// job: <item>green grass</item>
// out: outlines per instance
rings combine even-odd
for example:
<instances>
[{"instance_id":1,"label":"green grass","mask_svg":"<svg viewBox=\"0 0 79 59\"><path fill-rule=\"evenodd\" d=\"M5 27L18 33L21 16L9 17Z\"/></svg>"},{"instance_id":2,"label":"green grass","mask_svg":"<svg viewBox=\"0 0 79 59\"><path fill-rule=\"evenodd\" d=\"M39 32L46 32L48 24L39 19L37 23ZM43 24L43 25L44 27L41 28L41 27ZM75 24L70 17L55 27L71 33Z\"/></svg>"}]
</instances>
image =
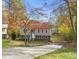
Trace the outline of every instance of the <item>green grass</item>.
<instances>
[{"instance_id":1,"label":"green grass","mask_svg":"<svg viewBox=\"0 0 79 59\"><path fill-rule=\"evenodd\" d=\"M5 48L12 47L16 47L21 45L25 46L24 45L23 43L25 42L21 41L18 41L10 39L5 40L7 39L3 39L2 42L2 47Z\"/></svg>"},{"instance_id":2,"label":"green grass","mask_svg":"<svg viewBox=\"0 0 79 59\"><path fill-rule=\"evenodd\" d=\"M45 41L30 41L29 40L28 45L26 41L26 46L25 46L25 42L23 41L17 40L7 39L3 39L2 42L2 47L4 48L11 47L30 47L37 46L46 45L48 43Z\"/></svg>"},{"instance_id":3,"label":"green grass","mask_svg":"<svg viewBox=\"0 0 79 59\"><path fill-rule=\"evenodd\" d=\"M76 49L72 48L62 48L58 50L47 54L45 55L40 56L33 58L36 59L77 59L76 54Z\"/></svg>"},{"instance_id":4,"label":"green grass","mask_svg":"<svg viewBox=\"0 0 79 59\"><path fill-rule=\"evenodd\" d=\"M2 39L2 46L3 48L10 47L12 43L12 41L10 40Z\"/></svg>"}]
</instances>

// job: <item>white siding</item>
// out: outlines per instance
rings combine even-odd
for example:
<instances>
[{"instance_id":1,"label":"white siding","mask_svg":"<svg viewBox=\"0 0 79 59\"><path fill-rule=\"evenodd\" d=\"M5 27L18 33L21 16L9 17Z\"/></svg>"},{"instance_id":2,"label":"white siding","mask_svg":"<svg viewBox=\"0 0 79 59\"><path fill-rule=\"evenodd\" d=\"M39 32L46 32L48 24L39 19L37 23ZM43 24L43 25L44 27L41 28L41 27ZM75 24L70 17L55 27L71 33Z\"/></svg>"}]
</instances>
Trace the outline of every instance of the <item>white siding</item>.
<instances>
[{"instance_id":1,"label":"white siding","mask_svg":"<svg viewBox=\"0 0 79 59\"><path fill-rule=\"evenodd\" d=\"M20 34L23 35L25 35L24 30L24 28L21 28L20 30ZM27 29L26 35L30 35L31 34Z\"/></svg>"},{"instance_id":2,"label":"white siding","mask_svg":"<svg viewBox=\"0 0 79 59\"><path fill-rule=\"evenodd\" d=\"M51 34L57 31L57 29L56 28L52 28L51 30L50 28L50 32Z\"/></svg>"},{"instance_id":3,"label":"white siding","mask_svg":"<svg viewBox=\"0 0 79 59\"><path fill-rule=\"evenodd\" d=\"M2 34L7 34L7 32L8 24L2 24Z\"/></svg>"},{"instance_id":4,"label":"white siding","mask_svg":"<svg viewBox=\"0 0 79 59\"><path fill-rule=\"evenodd\" d=\"M2 28L7 28L8 26L8 24L2 24Z\"/></svg>"},{"instance_id":5,"label":"white siding","mask_svg":"<svg viewBox=\"0 0 79 59\"><path fill-rule=\"evenodd\" d=\"M47 33L45 29L44 28L42 33L42 28L41 30L40 28L38 33L38 29L36 30L35 31L35 35L44 35L49 36L50 34L50 29L47 29Z\"/></svg>"},{"instance_id":6,"label":"white siding","mask_svg":"<svg viewBox=\"0 0 79 59\"><path fill-rule=\"evenodd\" d=\"M34 33L36 35L43 35L50 36L52 32L51 32L50 28L49 30L48 28L46 33L46 29L43 29L43 33L41 28L40 30L39 28L39 33L37 28ZM24 30L24 28L21 28L20 30L20 34L23 35L25 35ZM31 32L27 31L26 34L27 35L31 35Z\"/></svg>"}]
</instances>

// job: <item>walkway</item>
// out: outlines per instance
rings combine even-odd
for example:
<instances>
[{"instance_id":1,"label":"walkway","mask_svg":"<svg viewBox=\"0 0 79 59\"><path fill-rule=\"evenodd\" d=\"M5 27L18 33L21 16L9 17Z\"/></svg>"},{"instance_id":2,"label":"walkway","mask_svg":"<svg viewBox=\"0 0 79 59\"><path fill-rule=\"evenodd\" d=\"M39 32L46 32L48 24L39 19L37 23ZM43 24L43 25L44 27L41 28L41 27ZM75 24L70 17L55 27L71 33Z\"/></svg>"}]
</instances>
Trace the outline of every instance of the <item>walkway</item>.
<instances>
[{"instance_id":1,"label":"walkway","mask_svg":"<svg viewBox=\"0 0 79 59\"><path fill-rule=\"evenodd\" d=\"M48 53L52 51L56 51L54 50L61 48L63 46L59 45L43 45L45 46L32 47L19 47L11 48L3 49L3 53L2 51L3 55L3 59L32 59L34 57Z\"/></svg>"}]
</instances>

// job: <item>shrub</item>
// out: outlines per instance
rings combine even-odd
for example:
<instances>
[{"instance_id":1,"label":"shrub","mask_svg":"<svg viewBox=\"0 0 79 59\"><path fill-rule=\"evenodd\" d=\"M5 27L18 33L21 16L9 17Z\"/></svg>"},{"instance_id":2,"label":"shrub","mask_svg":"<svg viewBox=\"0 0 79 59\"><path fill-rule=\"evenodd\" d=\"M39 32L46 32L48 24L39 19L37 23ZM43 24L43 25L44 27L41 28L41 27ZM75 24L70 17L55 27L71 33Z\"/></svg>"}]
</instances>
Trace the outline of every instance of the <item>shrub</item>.
<instances>
[{"instance_id":1,"label":"shrub","mask_svg":"<svg viewBox=\"0 0 79 59\"><path fill-rule=\"evenodd\" d=\"M70 42L76 42L76 35L75 37L73 32L70 32L66 34L63 34L63 37L65 41Z\"/></svg>"},{"instance_id":2,"label":"shrub","mask_svg":"<svg viewBox=\"0 0 79 59\"><path fill-rule=\"evenodd\" d=\"M11 36L12 40L15 40L16 38L16 33L14 32L12 32Z\"/></svg>"}]
</instances>

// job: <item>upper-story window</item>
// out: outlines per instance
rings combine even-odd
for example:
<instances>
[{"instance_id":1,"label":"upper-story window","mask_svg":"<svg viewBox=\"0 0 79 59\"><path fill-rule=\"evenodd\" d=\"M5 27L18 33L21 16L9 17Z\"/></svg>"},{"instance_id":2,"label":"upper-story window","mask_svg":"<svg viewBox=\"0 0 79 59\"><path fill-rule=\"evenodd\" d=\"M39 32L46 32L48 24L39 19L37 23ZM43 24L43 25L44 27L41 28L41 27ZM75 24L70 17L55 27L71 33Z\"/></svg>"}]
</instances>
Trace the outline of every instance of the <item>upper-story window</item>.
<instances>
[{"instance_id":1,"label":"upper-story window","mask_svg":"<svg viewBox=\"0 0 79 59\"><path fill-rule=\"evenodd\" d=\"M35 33L35 30L31 31L34 33Z\"/></svg>"},{"instance_id":2,"label":"upper-story window","mask_svg":"<svg viewBox=\"0 0 79 59\"><path fill-rule=\"evenodd\" d=\"M42 32L43 34L43 30L42 28Z\"/></svg>"},{"instance_id":3,"label":"upper-story window","mask_svg":"<svg viewBox=\"0 0 79 59\"><path fill-rule=\"evenodd\" d=\"M46 28L46 32L47 34L47 30Z\"/></svg>"},{"instance_id":4,"label":"upper-story window","mask_svg":"<svg viewBox=\"0 0 79 59\"><path fill-rule=\"evenodd\" d=\"M6 31L5 30L5 28L2 28L2 32Z\"/></svg>"},{"instance_id":5,"label":"upper-story window","mask_svg":"<svg viewBox=\"0 0 79 59\"><path fill-rule=\"evenodd\" d=\"M27 31L26 27L25 29L24 27L24 33L28 32Z\"/></svg>"},{"instance_id":6,"label":"upper-story window","mask_svg":"<svg viewBox=\"0 0 79 59\"><path fill-rule=\"evenodd\" d=\"M40 32L39 28L38 30L38 34Z\"/></svg>"}]
</instances>

